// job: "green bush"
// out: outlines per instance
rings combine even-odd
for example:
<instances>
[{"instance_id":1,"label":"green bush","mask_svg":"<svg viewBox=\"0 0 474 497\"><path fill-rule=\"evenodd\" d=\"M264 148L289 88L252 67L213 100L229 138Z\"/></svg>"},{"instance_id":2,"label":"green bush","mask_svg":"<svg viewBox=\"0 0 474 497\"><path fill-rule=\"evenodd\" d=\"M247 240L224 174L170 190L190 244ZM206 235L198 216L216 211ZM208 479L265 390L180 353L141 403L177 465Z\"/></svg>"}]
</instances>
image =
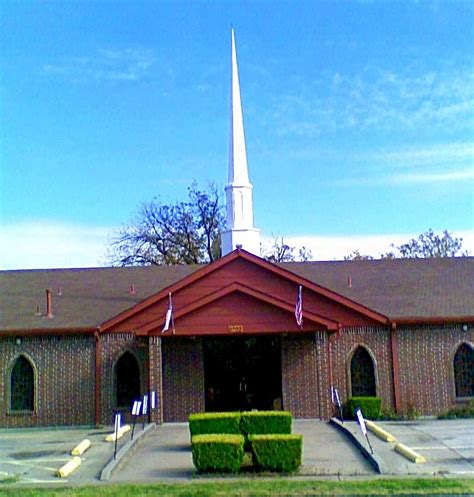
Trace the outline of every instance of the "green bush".
<instances>
[{"instance_id":1,"label":"green bush","mask_svg":"<svg viewBox=\"0 0 474 497\"><path fill-rule=\"evenodd\" d=\"M203 434L240 434L240 423L241 415L237 412L222 412L220 413L201 413L191 414L189 417L189 426L191 437Z\"/></svg>"},{"instance_id":2,"label":"green bush","mask_svg":"<svg viewBox=\"0 0 474 497\"><path fill-rule=\"evenodd\" d=\"M241 435L223 434L225 435L213 434L197 435L192 437L191 444L193 462L197 470L201 472L228 472L235 473L239 471L242 464L244 453L244 437Z\"/></svg>"},{"instance_id":3,"label":"green bush","mask_svg":"<svg viewBox=\"0 0 474 497\"><path fill-rule=\"evenodd\" d=\"M290 412L282 411L253 411L251 412L243 412L241 415L241 421L240 425L242 433L246 436L254 434L291 434L292 426L292 416Z\"/></svg>"},{"instance_id":4,"label":"green bush","mask_svg":"<svg viewBox=\"0 0 474 497\"><path fill-rule=\"evenodd\" d=\"M356 408L360 408L364 417L364 418L372 420L379 418L381 413L381 397L351 397L347 402L347 410L350 416L350 417L354 417Z\"/></svg>"},{"instance_id":5,"label":"green bush","mask_svg":"<svg viewBox=\"0 0 474 497\"><path fill-rule=\"evenodd\" d=\"M463 405L459 405L454 407L443 413L438 416L438 419L457 419L470 418L474 418L474 400Z\"/></svg>"},{"instance_id":6,"label":"green bush","mask_svg":"<svg viewBox=\"0 0 474 497\"><path fill-rule=\"evenodd\" d=\"M286 472L295 472L301 464L302 456L302 435L278 434L268 434L266 435L250 435L249 438L251 444L253 461L255 466L260 470L264 470Z\"/></svg>"}]
</instances>

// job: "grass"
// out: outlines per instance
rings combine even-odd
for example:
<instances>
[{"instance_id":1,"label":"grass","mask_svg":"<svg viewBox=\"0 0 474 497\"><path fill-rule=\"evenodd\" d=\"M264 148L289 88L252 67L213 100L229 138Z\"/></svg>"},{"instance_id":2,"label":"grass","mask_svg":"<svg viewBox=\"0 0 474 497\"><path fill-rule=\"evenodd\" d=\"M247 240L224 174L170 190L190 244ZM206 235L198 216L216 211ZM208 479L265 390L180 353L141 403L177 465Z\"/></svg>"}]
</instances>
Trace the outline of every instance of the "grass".
<instances>
[{"instance_id":1,"label":"grass","mask_svg":"<svg viewBox=\"0 0 474 497\"><path fill-rule=\"evenodd\" d=\"M389 479L379 478L367 480L339 481L303 480L276 477L271 479L260 480L228 480L222 479L211 481L199 481L183 484L151 484L135 485L131 484L99 485L83 487L46 488L27 488L17 486L13 488L0 488L1 497L60 497L146 497L150 496L171 497L275 497L343 496L374 495L380 496L427 495L453 495L460 494L469 495L474 494L474 479L421 478L405 479Z\"/></svg>"}]
</instances>

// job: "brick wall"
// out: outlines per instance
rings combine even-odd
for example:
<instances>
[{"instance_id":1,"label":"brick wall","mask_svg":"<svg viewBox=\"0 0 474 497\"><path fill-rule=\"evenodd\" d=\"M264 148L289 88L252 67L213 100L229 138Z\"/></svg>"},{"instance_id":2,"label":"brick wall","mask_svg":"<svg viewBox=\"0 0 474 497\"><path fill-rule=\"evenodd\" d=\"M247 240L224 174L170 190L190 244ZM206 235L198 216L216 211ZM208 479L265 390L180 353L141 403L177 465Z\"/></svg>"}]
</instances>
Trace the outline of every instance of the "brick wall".
<instances>
[{"instance_id":1,"label":"brick wall","mask_svg":"<svg viewBox=\"0 0 474 497\"><path fill-rule=\"evenodd\" d=\"M455 403L455 393L453 367L453 357L460 344L466 342L473 344L474 340L474 328L471 327L468 331L462 331L460 324L437 326L398 327L398 333L400 378L400 393L402 409L406 410L412 404L421 415L436 415L452 407Z\"/></svg>"},{"instance_id":2,"label":"brick wall","mask_svg":"<svg viewBox=\"0 0 474 497\"><path fill-rule=\"evenodd\" d=\"M351 397L349 373L350 361L352 354L358 346L364 346L372 357L375 363L376 386L377 396L381 397L384 408L393 407L394 398L391 349L390 338L390 330L385 327L366 327L362 328L344 328L339 335L335 335L332 346L333 368L333 376L334 386L339 390L342 403Z\"/></svg>"},{"instance_id":3,"label":"brick wall","mask_svg":"<svg viewBox=\"0 0 474 497\"><path fill-rule=\"evenodd\" d=\"M204 372L202 348L202 342L198 339L188 339L171 337L162 340L163 382L163 416L164 422L171 422L186 421L190 413L204 411L205 407L204 386Z\"/></svg>"},{"instance_id":4,"label":"brick wall","mask_svg":"<svg viewBox=\"0 0 474 497\"><path fill-rule=\"evenodd\" d=\"M327 338L326 333L322 333L299 335L289 335L282 339L282 380L283 408L292 412L294 418L318 418L327 419L330 414L330 408L328 372L328 358L326 350Z\"/></svg>"},{"instance_id":5,"label":"brick wall","mask_svg":"<svg viewBox=\"0 0 474 497\"><path fill-rule=\"evenodd\" d=\"M0 373L2 377L0 383L0 427L15 427L69 425L94 425L95 345L93 336L78 335L74 336L44 336L39 337L21 337L21 344L17 345L14 338L0 338ZM10 373L13 362L22 353L31 361L35 373L36 395L36 408L34 414L8 414L9 400Z\"/></svg>"},{"instance_id":6,"label":"brick wall","mask_svg":"<svg viewBox=\"0 0 474 497\"><path fill-rule=\"evenodd\" d=\"M149 389L155 391L157 396L157 405L155 410L151 412L150 417L151 421L159 424L163 423L163 403L162 380L162 339L158 336L151 336L149 339Z\"/></svg>"},{"instance_id":7,"label":"brick wall","mask_svg":"<svg viewBox=\"0 0 474 497\"><path fill-rule=\"evenodd\" d=\"M148 391L148 373L146 365L148 358L148 338L137 338L134 334L128 333L115 333L111 334L105 334L100 336L101 361L101 424L113 424L113 415L116 404L115 365L117 361L124 352L129 351L134 355L138 362L140 370L140 394L142 395ZM127 410L122 412L124 422L128 422L130 419L129 411Z\"/></svg>"}]
</instances>

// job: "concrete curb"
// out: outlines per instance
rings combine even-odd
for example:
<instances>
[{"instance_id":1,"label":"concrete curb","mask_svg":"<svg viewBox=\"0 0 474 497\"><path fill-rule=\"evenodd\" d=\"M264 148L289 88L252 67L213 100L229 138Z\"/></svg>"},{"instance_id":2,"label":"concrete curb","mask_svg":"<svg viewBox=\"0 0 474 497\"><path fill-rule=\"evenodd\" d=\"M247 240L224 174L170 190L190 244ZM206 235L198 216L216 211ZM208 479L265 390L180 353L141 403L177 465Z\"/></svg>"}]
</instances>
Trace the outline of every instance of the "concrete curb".
<instances>
[{"instance_id":1,"label":"concrete curb","mask_svg":"<svg viewBox=\"0 0 474 497\"><path fill-rule=\"evenodd\" d=\"M134 439L127 442L117 451L116 460L112 457L110 460L102 470L100 476L100 481L109 481L113 474L137 448L139 443L142 442L149 431L156 428L156 423L150 423L145 426L144 430L135 433Z\"/></svg>"},{"instance_id":2,"label":"concrete curb","mask_svg":"<svg viewBox=\"0 0 474 497\"><path fill-rule=\"evenodd\" d=\"M359 440L339 419L335 418L330 418L330 424L332 425L347 437L355 446L359 450L363 456L370 464L378 474L389 474L388 468L382 459L375 454L370 453L367 449Z\"/></svg>"}]
</instances>

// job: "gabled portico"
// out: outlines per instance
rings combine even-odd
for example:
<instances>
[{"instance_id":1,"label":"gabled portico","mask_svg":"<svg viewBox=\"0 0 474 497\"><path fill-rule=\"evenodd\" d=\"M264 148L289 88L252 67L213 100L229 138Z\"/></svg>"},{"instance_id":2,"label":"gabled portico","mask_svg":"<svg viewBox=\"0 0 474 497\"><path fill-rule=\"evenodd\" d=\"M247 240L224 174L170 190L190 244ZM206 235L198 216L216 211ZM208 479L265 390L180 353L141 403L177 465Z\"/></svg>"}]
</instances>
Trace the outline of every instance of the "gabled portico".
<instances>
[{"instance_id":1,"label":"gabled portico","mask_svg":"<svg viewBox=\"0 0 474 497\"><path fill-rule=\"evenodd\" d=\"M232 405L236 408L256 408L260 405L277 408L292 406L298 417L325 416L331 371L331 361L327 348L329 336L338 332L342 327L384 325L388 322L387 318L355 302L266 261L241 249L237 249L226 256L186 277L104 323L100 327L100 334L129 333L148 338L149 348L148 372L150 388L159 391L162 405L157 421L184 420L191 411L211 409L218 383L221 405ZM299 285L303 288L303 327L296 323L294 312ZM171 294L174 326L162 333ZM240 391L248 399L239 406L238 402L231 403L232 395L222 392L226 388L235 395ZM273 392L264 398L263 389L265 382ZM322 367L327 373L324 378L317 371ZM257 379L259 367L265 380ZM305 378L297 381L297 374L304 374ZM215 347L220 348L220 358L215 352ZM227 387L222 379L228 378ZM242 364L247 364L247 372Z\"/></svg>"}]
</instances>

